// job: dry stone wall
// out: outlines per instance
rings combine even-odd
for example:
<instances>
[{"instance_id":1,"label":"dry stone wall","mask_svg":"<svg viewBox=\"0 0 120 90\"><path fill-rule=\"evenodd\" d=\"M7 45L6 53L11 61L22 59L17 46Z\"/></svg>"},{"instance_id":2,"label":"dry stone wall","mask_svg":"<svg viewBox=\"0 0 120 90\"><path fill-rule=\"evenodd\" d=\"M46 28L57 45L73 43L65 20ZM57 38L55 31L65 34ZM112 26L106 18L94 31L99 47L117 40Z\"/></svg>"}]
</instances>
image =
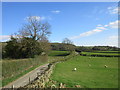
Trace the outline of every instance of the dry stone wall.
<instances>
[{"instance_id":1,"label":"dry stone wall","mask_svg":"<svg viewBox=\"0 0 120 90\"><path fill-rule=\"evenodd\" d=\"M39 71L37 74L37 78L33 81L32 81L27 85L22 88L45 88L45 84L49 81L50 77L50 76L52 73L53 69L55 65L55 63L51 63L53 64L49 64L47 69L45 70L43 71L45 72L40 73Z\"/></svg>"}]
</instances>

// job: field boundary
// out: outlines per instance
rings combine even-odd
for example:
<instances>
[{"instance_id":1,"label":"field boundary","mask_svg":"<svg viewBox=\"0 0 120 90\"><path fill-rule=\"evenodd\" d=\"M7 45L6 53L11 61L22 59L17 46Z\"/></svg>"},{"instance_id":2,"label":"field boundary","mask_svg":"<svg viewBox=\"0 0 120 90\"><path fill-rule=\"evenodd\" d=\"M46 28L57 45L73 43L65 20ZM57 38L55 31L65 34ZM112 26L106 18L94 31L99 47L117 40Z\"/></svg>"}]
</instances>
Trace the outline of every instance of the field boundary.
<instances>
[{"instance_id":1,"label":"field boundary","mask_svg":"<svg viewBox=\"0 0 120 90\"><path fill-rule=\"evenodd\" d=\"M93 54L90 55L86 54L81 54L81 53L79 54L83 56L87 56L100 57L120 57L120 55L105 55Z\"/></svg>"},{"instance_id":2,"label":"field boundary","mask_svg":"<svg viewBox=\"0 0 120 90\"><path fill-rule=\"evenodd\" d=\"M78 55L78 53L74 53L76 52L72 53L71 55L66 56L66 58L56 61L52 62L47 66L49 67L42 72L43 73L38 72L37 77L32 81L28 84L23 87L20 88L45 88L45 84L50 81L50 77L53 71L53 69L57 63L69 60L69 59Z\"/></svg>"}]
</instances>

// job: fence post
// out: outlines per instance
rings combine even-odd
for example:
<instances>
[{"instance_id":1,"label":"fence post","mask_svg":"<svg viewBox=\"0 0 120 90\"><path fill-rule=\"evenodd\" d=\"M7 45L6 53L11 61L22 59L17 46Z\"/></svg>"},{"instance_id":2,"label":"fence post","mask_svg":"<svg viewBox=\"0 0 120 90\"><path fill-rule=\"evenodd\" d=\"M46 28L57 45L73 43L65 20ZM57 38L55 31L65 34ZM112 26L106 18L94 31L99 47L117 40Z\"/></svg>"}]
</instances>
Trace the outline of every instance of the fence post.
<instances>
[{"instance_id":1,"label":"fence post","mask_svg":"<svg viewBox=\"0 0 120 90\"><path fill-rule=\"evenodd\" d=\"M30 76L29 78L29 85L30 83Z\"/></svg>"}]
</instances>

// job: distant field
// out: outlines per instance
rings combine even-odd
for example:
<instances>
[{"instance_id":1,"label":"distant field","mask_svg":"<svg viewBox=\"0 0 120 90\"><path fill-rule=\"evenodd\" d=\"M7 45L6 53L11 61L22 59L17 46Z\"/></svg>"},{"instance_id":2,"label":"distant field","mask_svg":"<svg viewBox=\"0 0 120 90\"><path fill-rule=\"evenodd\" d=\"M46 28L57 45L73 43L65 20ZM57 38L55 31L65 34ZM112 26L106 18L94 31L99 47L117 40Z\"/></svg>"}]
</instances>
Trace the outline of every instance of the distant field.
<instances>
[{"instance_id":1,"label":"distant field","mask_svg":"<svg viewBox=\"0 0 120 90\"><path fill-rule=\"evenodd\" d=\"M103 53L120 53L119 51L98 51L96 52Z\"/></svg>"},{"instance_id":2,"label":"distant field","mask_svg":"<svg viewBox=\"0 0 120 90\"><path fill-rule=\"evenodd\" d=\"M70 54L70 52L68 51L51 51L49 54L49 56L66 56Z\"/></svg>"},{"instance_id":3,"label":"distant field","mask_svg":"<svg viewBox=\"0 0 120 90\"><path fill-rule=\"evenodd\" d=\"M94 56L102 56L115 57L120 57L120 52L116 51L95 51L97 52L93 51L95 52L82 52L81 54L85 55Z\"/></svg>"},{"instance_id":4,"label":"distant field","mask_svg":"<svg viewBox=\"0 0 120 90\"><path fill-rule=\"evenodd\" d=\"M60 83L62 82L62 83L66 84L66 87L74 87L76 85L80 85L81 87L90 88L117 88L118 86L118 58L116 57L97 57L81 56L77 56L67 61L59 63L55 66L55 68L51 77L51 79ZM77 68L77 71L73 71L74 68ZM103 66L105 65L109 66L106 68Z\"/></svg>"}]
</instances>

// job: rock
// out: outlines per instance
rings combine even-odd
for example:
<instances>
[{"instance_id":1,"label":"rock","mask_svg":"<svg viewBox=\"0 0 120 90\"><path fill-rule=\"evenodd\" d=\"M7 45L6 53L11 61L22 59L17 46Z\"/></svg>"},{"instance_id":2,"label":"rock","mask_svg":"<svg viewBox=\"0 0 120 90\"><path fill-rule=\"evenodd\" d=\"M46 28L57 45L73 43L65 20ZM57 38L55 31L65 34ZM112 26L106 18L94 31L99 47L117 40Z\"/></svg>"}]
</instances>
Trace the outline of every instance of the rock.
<instances>
[{"instance_id":1,"label":"rock","mask_svg":"<svg viewBox=\"0 0 120 90\"><path fill-rule=\"evenodd\" d=\"M75 85L76 88L80 88L82 86L78 85Z\"/></svg>"}]
</instances>

